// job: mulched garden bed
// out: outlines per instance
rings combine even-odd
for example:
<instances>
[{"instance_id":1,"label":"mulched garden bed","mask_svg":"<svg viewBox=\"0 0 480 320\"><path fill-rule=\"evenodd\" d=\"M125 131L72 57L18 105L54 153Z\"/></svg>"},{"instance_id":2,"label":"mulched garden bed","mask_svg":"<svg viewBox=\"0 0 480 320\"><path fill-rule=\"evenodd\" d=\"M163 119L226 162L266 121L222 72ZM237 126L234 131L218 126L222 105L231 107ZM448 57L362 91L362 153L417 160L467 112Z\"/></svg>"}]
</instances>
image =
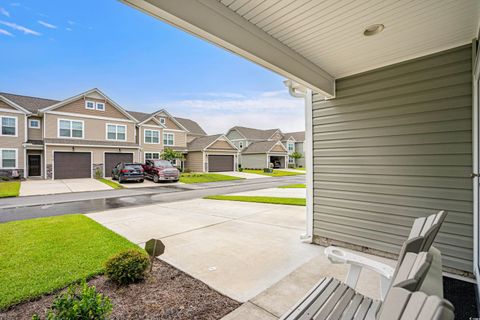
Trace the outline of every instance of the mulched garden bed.
<instances>
[{"instance_id":1,"label":"mulched garden bed","mask_svg":"<svg viewBox=\"0 0 480 320\"><path fill-rule=\"evenodd\" d=\"M219 293L198 280L160 260L156 260L154 265L152 274L142 282L124 287L120 287L112 283L102 276L91 279L88 283L95 286L97 290L110 298L113 306L113 310L109 318L114 319L206 319L220 319L241 305L239 303ZM33 314L37 313L43 317L44 313L50 306L55 296L53 294L44 296L37 300L23 303L12 307L8 310L0 313L0 319L26 319L30 320Z\"/></svg>"}]
</instances>

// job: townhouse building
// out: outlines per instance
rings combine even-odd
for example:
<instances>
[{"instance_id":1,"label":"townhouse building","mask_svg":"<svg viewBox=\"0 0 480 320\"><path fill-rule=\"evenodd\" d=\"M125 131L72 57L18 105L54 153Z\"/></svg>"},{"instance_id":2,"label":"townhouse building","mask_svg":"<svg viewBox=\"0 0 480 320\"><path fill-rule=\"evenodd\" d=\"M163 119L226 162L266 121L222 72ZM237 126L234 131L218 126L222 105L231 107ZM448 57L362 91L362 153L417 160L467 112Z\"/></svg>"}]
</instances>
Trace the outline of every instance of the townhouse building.
<instances>
[{"instance_id":1,"label":"townhouse building","mask_svg":"<svg viewBox=\"0 0 480 320\"><path fill-rule=\"evenodd\" d=\"M244 168L267 168L272 164L277 168L285 168L289 165L304 166L304 148L305 132L296 132L284 133L279 129L269 129L265 130L238 126L230 128L226 136L239 150L238 163ZM290 156L295 152L302 154L302 158L297 160Z\"/></svg>"},{"instance_id":2,"label":"townhouse building","mask_svg":"<svg viewBox=\"0 0 480 320\"><path fill-rule=\"evenodd\" d=\"M5 93L0 93L0 176L37 177L48 179L89 178L99 174L106 177L111 176L111 169L119 162L142 162L148 159L158 159L166 146L187 154L187 143L198 137L205 135L205 131L193 120L174 117L164 109L150 114L138 112L127 111L99 90L95 88L62 101Z\"/></svg>"}]
</instances>

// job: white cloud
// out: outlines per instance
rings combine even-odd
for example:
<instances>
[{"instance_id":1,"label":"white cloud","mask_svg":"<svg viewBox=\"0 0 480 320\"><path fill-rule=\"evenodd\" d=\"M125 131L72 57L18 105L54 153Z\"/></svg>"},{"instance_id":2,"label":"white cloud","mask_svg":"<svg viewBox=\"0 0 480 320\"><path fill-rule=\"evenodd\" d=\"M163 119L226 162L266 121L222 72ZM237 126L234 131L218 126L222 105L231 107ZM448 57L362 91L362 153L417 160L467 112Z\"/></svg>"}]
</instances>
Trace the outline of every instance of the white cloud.
<instances>
[{"instance_id":1,"label":"white cloud","mask_svg":"<svg viewBox=\"0 0 480 320\"><path fill-rule=\"evenodd\" d=\"M22 5L21 4L17 2L12 2L14 3L10 3L10 7L11 6L17 7Z\"/></svg>"},{"instance_id":2,"label":"white cloud","mask_svg":"<svg viewBox=\"0 0 480 320\"><path fill-rule=\"evenodd\" d=\"M0 14L4 15L5 16L10 17L10 13L5 9L1 7L0 8Z\"/></svg>"},{"instance_id":3,"label":"white cloud","mask_svg":"<svg viewBox=\"0 0 480 320\"><path fill-rule=\"evenodd\" d=\"M70 25L74 25L77 23L75 21L69 20L66 22Z\"/></svg>"},{"instance_id":4,"label":"white cloud","mask_svg":"<svg viewBox=\"0 0 480 320\"><path fill-rule=\"evenodd\" d=\"M72 29L68 27L64 29L67 31L72 31Z\"/></svg>"},{"instance_id":5,"label":"white cloud","mask_svg":"<svg viewBox=\"0 0 480 320\"><path fill-rule=\"evenodd\" d=\"M2 29L0 29L0 34L3 35L9 36L13 36L13 34L6 30Z\"/></svg>"},{"instance_id":6,"label":"white cloud","mask_svg":"<svg viewBox=\"0 0 480 320\"><path fill-rule=\"evenodd\" d=\"M286 91L271 92L267 92L250 95L247 98L244 94L232 95L232 98L223 98L224 95L220 94L222 98L177 100L155 104L156 106L162 105L173 114L178 116L190 118L198 122L209 134L220 133L224 133L230 128L236 125L246 126L263 129L278 128L285 132L292 131L299 131L304 130L305 119L304 118L304 103L302 99L290 97Z\"/></svg>"},{"instance_id":7,"label":"white cloud","mask_svg":"<svg viewBox=\"0 0 480 320\"><path fill-rule=\"evenodd\" d=\"M280 128L284 132L303 131L305 122L303 113L289 114L283 114L256 112L250 112L241 115L235 114L224 114L220 113L207 115L200 113L191 113L179 114L177 116L189 118L198 122L203 129L209 134L225 133L232 127L237 125L262 129ZM172 112L177 115L174 111L172 108ZM168 107L167 110L171 111Z\"/></svg>"},{"instance_id":8,"label":"white cloud","mask_svg":"<svg viewBox=\"0 0 480 320\"><path fill-rule=\"evenodd\" d=\"M230 112L269 111L280 112L286 110L298 110L303 106L303 102L299 99L275 97L273 98L260 96L256 98L223 99L205 99L183 100L175 101L175 105L191 109L199 109L205 111L232 111Z\"/></svg>"},{"instance_id":9,"label":"white cloud","mask_svg":"<svg viewBox=\"0 0 480 320\"><path fill-rule=\"evenodd\" d=\"M57 29L57 26L46 22L41 20L36 21L41 25L47 28L53 29Z\"/></svg>"},{"instance_id":10,"label":"white cloud","mask_svg":"<svg viewBox=\"0 0 480 320\"><path fill-rule=\"evenodd\" d=\"M23 26L11 22L1 21L0 20L0 24L4 25L16 30L23 32L24 34L28 34L32 35L39 36L42 34L38 32L27 28Z\"/></svg>"}]
</instances>

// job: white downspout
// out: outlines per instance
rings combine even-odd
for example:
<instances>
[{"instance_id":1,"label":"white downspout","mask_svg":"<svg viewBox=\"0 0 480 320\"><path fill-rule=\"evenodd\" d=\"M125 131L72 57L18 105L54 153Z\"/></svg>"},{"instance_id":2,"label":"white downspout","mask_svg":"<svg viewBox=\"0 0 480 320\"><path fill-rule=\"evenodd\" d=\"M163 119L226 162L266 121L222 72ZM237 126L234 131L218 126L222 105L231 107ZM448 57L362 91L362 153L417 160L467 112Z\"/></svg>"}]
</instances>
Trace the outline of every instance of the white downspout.
<instances>
[{"instance_id":1,"label":"white downspout","mask_svg":"<svg viewBox=\"0 0 480 320\"><path fill-rule=\"evenodd\" d=\"M302 241L310 243L313 242L313 127L312 122L313 118L312 101L312 91L290 80L288 80L283 83L288 87L290 95L297 98L304 98L305 104L305 145L304 149L305 157L306 181L306 232L300 236Z\"/></svg>"}]
</instances>

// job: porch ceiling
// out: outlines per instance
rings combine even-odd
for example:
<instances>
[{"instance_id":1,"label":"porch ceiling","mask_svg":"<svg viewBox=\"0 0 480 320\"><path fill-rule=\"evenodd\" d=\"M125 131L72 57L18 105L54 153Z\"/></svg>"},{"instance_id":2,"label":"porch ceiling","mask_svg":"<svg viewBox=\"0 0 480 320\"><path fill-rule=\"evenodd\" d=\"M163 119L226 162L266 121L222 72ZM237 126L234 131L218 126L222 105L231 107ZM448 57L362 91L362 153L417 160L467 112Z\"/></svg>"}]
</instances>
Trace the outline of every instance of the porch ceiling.
<instances>
[{"instance_id":1,"label":"porch ceiling","mask_svg":"<svg viewBox=\"0 0 480 320\"><path fill-rule=\"evenodd\" d=\"M436 52L468 43L477 36L480 11L480 0L374 0L368 1L346 0L143 0L121 0L160 19L225 48L327 96L335 96L334 79ZM368 38L362 34L366 27L380 23L385 25L384 31Z\"/></svg>"}]
</instances>

